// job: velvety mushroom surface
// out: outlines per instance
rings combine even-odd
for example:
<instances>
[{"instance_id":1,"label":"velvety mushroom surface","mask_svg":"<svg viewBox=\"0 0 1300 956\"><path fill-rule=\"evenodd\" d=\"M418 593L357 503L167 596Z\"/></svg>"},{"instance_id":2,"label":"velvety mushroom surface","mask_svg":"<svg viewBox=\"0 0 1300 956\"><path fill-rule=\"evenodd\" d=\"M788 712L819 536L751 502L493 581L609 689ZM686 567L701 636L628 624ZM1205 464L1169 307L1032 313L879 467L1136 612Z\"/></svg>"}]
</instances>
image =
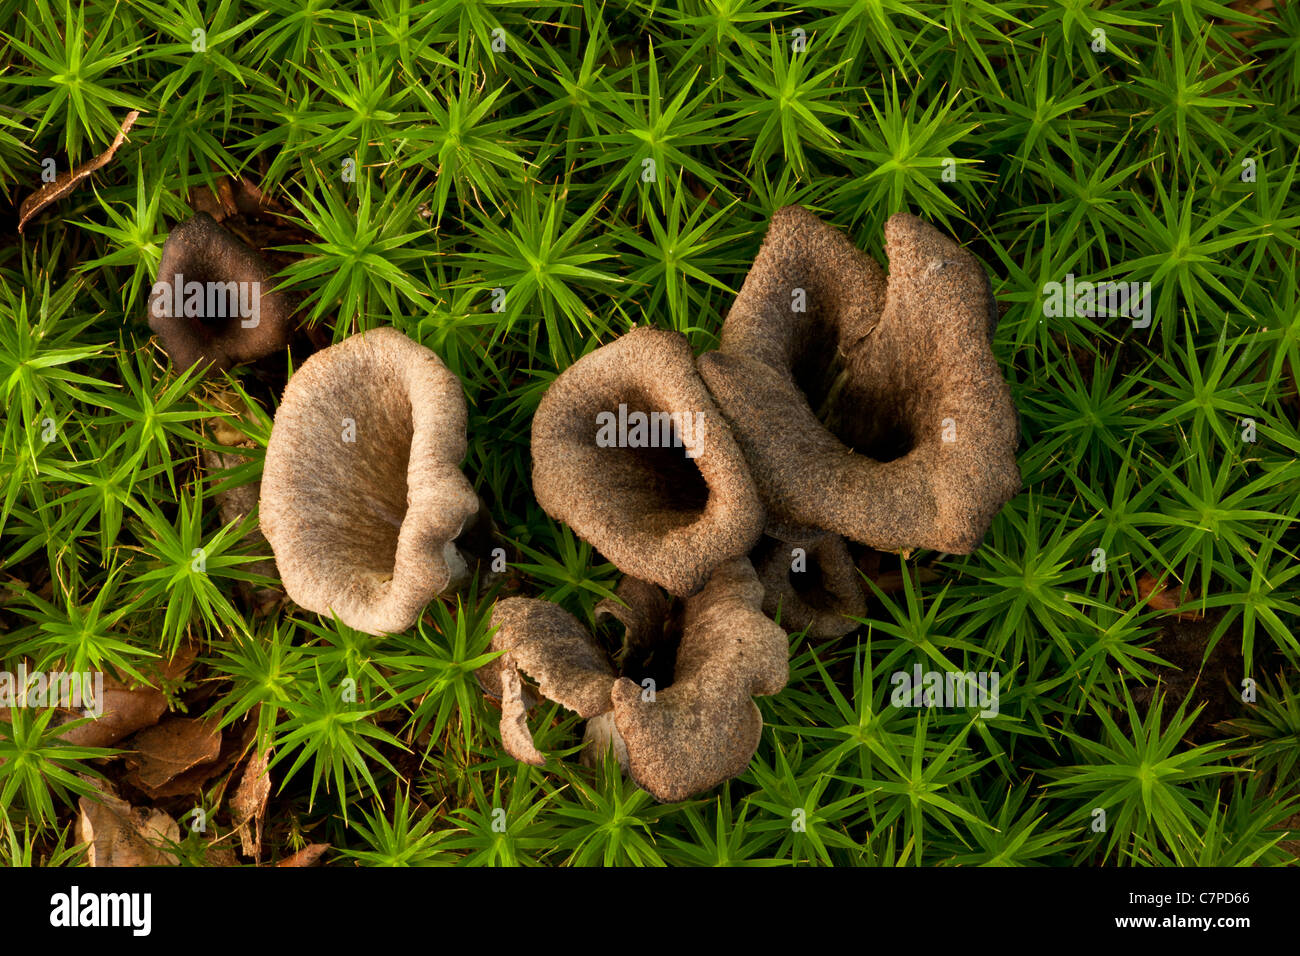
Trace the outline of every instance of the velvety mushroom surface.
<instances>
[{"instance_id":1,"label":"velvety mushroom surface","mask_svg":"<svg viewBox=\"0 0 1300 956\"><path fill-rule=\"evenodd\" d=\"M458 466L466 451L466 405L460 383L433 352L393 329L383 328L356 335L309 358L290 379L277 413L267 450L261 490L261 526L272 548L287 593L298 605L323 614L334 613L347 625L374 634L402 631L415 622L425 605L465 567L452 542L478 510L478 499Z\"/></svg>"},{"instance_id":2,"label":"velvety mushroom surface","mask_svg":"<svg viewBox=\"0 0 1300 956\"><path fill-rule=\"evenodd\" d=\"M963 554L977 547L994 515L1021 487L1014 453L1019 439L1018 417L989 345L996 311L987 278L975 258L923 221L901 212L890 218L885 229L890 272L883 284L879 267L833 228L797 206L780 209L725 324L720 350L700 357L699 369L744 451L768 514L768 530L790 540L824 529L881 550L931 549Z\"/></svg>"},{"instance_id":3,"label":"velvety mushroom surface","mask_svg":"<svg viewBox=\"0 0 1300 956\"><path fill-rule=\"evenodd\" d=\"M867 609L861 577L844 541L840 536L828 533L813 539L795 542L783 542L766 536L750 555L764 590L763 611L778 620L787 631L805 631L810 636L820 638L838 637L849 633L859 625L854 619L865 616Z\"/></svg>"},{"instance_id":4,"label":"velvety mushroom surface","mask_svg":"<svg viewBox=\"0 0 1300 956\"><path fill-rule=\"evenodd\" d=\"M173 228L163 246L158 275L147 305L148 322L175 366L184 370L198 363L219 371L269 355L288 346L292 333L292 303L285 293L273 291L273 270L264 259L206 213L200 213Z\"/></svg>"},{"instance_id":5,"label":"velvety mushroom surface","mask_svg":"<svg viewBox=\"0 0 1300 956\"><path fill-rule=\"evenodd\" d=\"M675 614L662 591L649 583L625 577L617 592L620 601L602 601L597 615L617 618L625 627L623 649L616 657L630 658L615 669L600 642L572 614L544 600L513 597L499 601L493 613L493 649L506 652L495 662L476 671L484 691L501 702L500 730L505 749L518 760L539 766L544 762L525 720L539 694L588 719L581 762L594 766L612 749L621 767L643 788L662 801L678 800L713 787L744 770L757 747L763 723L752 696L778 693L789 675L787 634L762 612L763 589L747 557L721 564L700 593L684 601L684 613ZM658 649L671 664L662 682L643 678L644 651ZM536 682L536 693L522 680L525 676Z\"/></svg>"},{"instance_id":6,"label":"velvety mushroom surface","mask_svg":"<svg viewBox=\"0 0 1300 956\"><path fill-rule=\"evenodd\" d=\"M702 592L686 600L685 621L672 684L651 694L632 680L620 678L613 687L614 723L626 752L629 772L639 785L661 801L677 801L711 788L744 771L757 748L762 732L762 717L752 697L775 694L784 687L788 676L788 645L786 633L762 612L763 589L748 558L739 558L718 567Z\"/></svg>"},{"instance_id":7,"label":"velvety mushroom surface","mask_svg":"<svg viewBox=\"0 0 1300 956\"><path fill-rule=\"evenodd\" d=\"M539 599L509 598L498 602L492 615L493 650L506 650L496 663L480 670L480 683L489 694L500 699L502 708L501 731L505 749L518 760L540 766L546 759L536 748L526 724L526 714L532 703L520 678L522 673L537 683L537 693L585 717L593 717L611 710L610 692L616 676L607 656L584 625L561 607Z\"/></svg>"},{"instance_id":8,"label":"velvety mushroom surface","mask_svg":"<svg viewBox=\"0 0 1300 956\"><path fill-rule=\"evenodd\" d=\"M553 518L565 522L627 575L651 581L680 596L696 593L719 563L746 553L762 531L762 507L744 459L697 372L689 345L679 333L641 327L581 358L555 380L538 406L532 425L533 483L537 501Z\"/></svg>"}]
</instances>

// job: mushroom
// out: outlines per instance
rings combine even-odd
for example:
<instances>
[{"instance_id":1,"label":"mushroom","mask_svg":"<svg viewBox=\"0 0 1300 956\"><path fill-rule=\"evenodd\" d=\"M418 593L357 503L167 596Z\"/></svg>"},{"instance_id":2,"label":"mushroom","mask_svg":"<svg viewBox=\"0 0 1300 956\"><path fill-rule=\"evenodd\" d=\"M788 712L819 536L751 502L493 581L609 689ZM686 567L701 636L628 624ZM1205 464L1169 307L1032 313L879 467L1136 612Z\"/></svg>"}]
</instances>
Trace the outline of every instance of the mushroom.
<instances>
[{"instance_id":1,"label":"mushroom","mask_svg":"<svg viewBox=\"0 0 1300 956\"><path fill-rule=\"evenodd\" d=\"M629 773L641 787L663 802L682 800L744 772L761 739L762 717L752 697L779 693L788 678L788 646L786 633L762 612L763 589L749 560L741 557L719 567L699 594L685 601L685 620L671 685L650 691L624 676L616 682L612 691L614 724L626 750Z\"/></svg>"},{"instance_id":2,"label":"mushroom","mask_svg":"<svg viewBox=\"0 0 1300 956\"><path fill-rule=\"evenodd\" d=\"M763 610L770 616L779 618L781 626L789 631L803 631L815 638L840 637L853 631L868 611L860 575L843 538L838 535L827 533L810 539L787 543L767 536L750 555L764 589Z\"/></svg>"},{"instance_id":3,"label":"mushroom","mask_svg":"<svg viewBox=\"0 0 1300 956\"><path fill-rule=\"evenodd\" d=\"M788 650L786 633L762 613L763 589L747 557L729 560L715 570L703 590L684 601L679 645L673 649L668 601L657 587L626 577L617 592L623 603L603 602L597 613L615 616L627 626L620 676L587 628L565 610L539 599L511 598L499 601L493 615L493 649L506 651L496 663L478 671L484 690L502 701L501 732L506 750L521 761L541 765L545 758L536 748L525 722L528 689L520 680L521 672L537 682L537 693L588 719L583 763L594 763L609 747L637 784L661 801L679 800L708 789L744 771L758 746L763 720L751 697L776 693L786 685ZM632 659L645 660L644 650L662 654L669 676L664 687L627 670Z\"/></svg>"},{"instance_id":4,"label":"mushroom","mask_svg":"<svg viewBox=\"0 0 1300 956\"><path fill-rule=\"evenodd\" d=\"M975 258L923 221L902 212L889 218L885 229L889 276L839 232L799 206L778 210L762 247L725 322L719 350L700 357L698 368L745 454L768 515L768 531L792 541L824 529L879 550L929 549L964 554L976 548L996 513L1021 487L1015 452L1020 437L1016 412L989 345L997 311L987 278Z\"/></svg>"},{"instance_id":5,"label":"mushroom","mask_svg":"<svg viewBox=\"0 0 1300 956\"><path fill-rule=\"evenodd\" d=\"M584 717L594 717L612 709L610 693L616 676L607 656L584 625L563 608L543 600L515 597L498 601L490 623L495 630L491 647L506 652L492 665L479 671L480 683L488 694L502 700L501 734L507 752L523 762L541 766L546 760L536 748L524 720L536 697L527 701L519 676L520 671L537 682L537 693Z\"/></svg>"},{"instance_id":6,"label":"mushroom","mask_svg":"<svg viewBox=\"0 0 1300 956\"><path fill-rule=\"evenodd\" d=\"M697 592L720 563L747 553L762 532L763 510L743 456L697 372L690 346L680 333L640 327L580 359L556 378L541 400L532 424L533 484L538 504L555 519L565 522L627 575L652 582L681 597Z\"/></svg>"},{"instance_id":7,"label":"mushroom","mask_svg":"<svg viewBox=\"0 0 1300 956\"><path fill-rule=\"evenodd\" d=\"M264 259L204 212L173 228L163 246L157 279L148 301L148 322L177 368L186 369L198 363L218 372L268 355L288 346L293 329L291 300L285 292L272 292L272 269Z\"/></svg>"},{"instance_id":8,"label":"mushroom","mask_svg":"<svg viewBox=\"0 0 1300 956\"><path fill-rule=\"evenodd\" d=\"M466 575L467 567L454 541L479 510L477 495L458 467L466 452L467 409L460 382L433 352L392 328L381 328L353 336L310 357L289 380L275 418L266 453L261 489L261 528L272 548L286 593L301 607L324 614L331 612L349 626L374 635L405 630L415 621L427 603Z\"/></svg>"}]
</instances>

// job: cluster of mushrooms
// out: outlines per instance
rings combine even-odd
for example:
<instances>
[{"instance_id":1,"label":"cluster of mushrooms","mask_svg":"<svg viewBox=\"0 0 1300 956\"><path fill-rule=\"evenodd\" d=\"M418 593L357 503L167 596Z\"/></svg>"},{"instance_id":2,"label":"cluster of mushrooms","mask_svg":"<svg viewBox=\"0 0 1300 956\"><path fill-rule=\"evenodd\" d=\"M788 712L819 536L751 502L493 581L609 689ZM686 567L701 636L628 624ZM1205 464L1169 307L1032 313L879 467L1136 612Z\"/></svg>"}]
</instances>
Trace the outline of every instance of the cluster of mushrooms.
<instances>
[{"instance_id":1,"label":"cluster of mushrooms","mask_svg":"<svg viewBox=\"0 0 1300 956\"><path fill-rule=\"evenodd\" d=\"M1017 415L989 346L998 311L986 276L974 257L919 218L897 213L885 226L889 274L843 235L800 206L780 208L722 329L719 348L696 357L680 333L639 327L586 355L558 376L539 404L532 425L533 489L538 502L623 572L616 599L599 603L595 617L622 625L622 648L613 655L575 616L548 601L511 596L498 601L491 619L498 658L477 673L485 692L500 702L502 744L519 761L544 764L527 724L529 710L544 697L587 719L585 760L612 751L635 782L662 802L684 799L743 772L760 742L762 719L753 697L778 693L787 680L788 628L824 638L848 634L866 612L862 581L846 542L884 551L971 552L998 511L1019 489ZM377 635L411 627L429 601L465 578L466 560L457 542L485 516L459 465L466 451L466 407L460 383L433 352L393 329L376 329L313 354L290 379L275 417L260 490L261 525L290 599ZM177 320L164 318L153 326L178 363L196 351L213 362L241 360L239 330L228 327L173 351ZM658 422L658 441L606 438L599 423L636 417Z\"/></svg>"}]
</instances>

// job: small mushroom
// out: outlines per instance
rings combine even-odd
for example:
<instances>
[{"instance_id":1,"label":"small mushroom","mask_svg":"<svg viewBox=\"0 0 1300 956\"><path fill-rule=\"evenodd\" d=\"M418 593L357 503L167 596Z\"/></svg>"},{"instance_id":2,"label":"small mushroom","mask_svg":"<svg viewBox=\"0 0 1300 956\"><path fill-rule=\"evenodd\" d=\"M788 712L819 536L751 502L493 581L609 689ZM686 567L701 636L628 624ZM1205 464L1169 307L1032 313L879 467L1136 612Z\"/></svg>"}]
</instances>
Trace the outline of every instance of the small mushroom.
<instances>
[{"instance_id":1,"label":"small mushroom","mask_svg":"<svg viewBox=\"0 0 1300 956\"><path fill-rule=\"evenodd\" d=\"M479 510L478 498L458 466L466 452L467 409L460 382L433 352L392 328L381 328L353 336L310 357L289 380L276 415L267 449L261 489L261 527L274 553L286 593L303 608L323 614L332 612L348 626L373 634L403 631L414 623L428 602L467 573L454 540Z\"/></svg>"},{"instance_id":2,"label":"small mushroom","mask_svg":"<svg viewBox=\"0 0 1300 956\"><path fill-rule=\"evenodd\" d=\"M749 560L741 557L719 567L699 594L686 600L684 626L671 685L651 692L624 676L613 687L614 723L625 747L630 774L641 787L663 802L682 800L744 772L761 738L762 717L752 697L778 693L788 678L788 646L786 633L762 612L763 589Z\"/></svg>"},{"instance_id":3,"label":"small mushroom","mask_svg":"<svg viewBox=\"0 0 1300 956\"><path fill-rule=\"evenodd\" d=\"M631 661L644 661L665 643L665 630L671 611L669 599L662 589L652 583L624 575L615 592L617 600L605 598L595 606L595 615L598 621L605 618L614 618L624 627L623 645L615 656L615 663L621 667Z\"/></svg>"},{"instance_id":4,"label":"small mushroom","mask_svg":"<svg viewBox=\"0 0 1300 956\"><path fill-rule=\"evenodd\" d=\"M827 533L812 539L794 542L783 542L766 536L750 555L764 590L763 611L774 618L778 615L781 626L788 631L805 631L810 636L818 638L842 637L858 627L857 619L868 613L861 578L843 537Z\"/></svg>"},{"instance_id":5,"label":"small mushroom","mask_svg":"<svg viewBox=\"0 0 1300 956\"><path fill-rule=\"evenodd\" d=\"M661 690L654 681L629 678L626 664L616 670L592 634L570 613L541 599L511 598L500 601L493 614L493 649L506 651L497 662L477 671L486 692L502 701L501 732L506 751L521 761L539 765L544 761L525 725L529 688L520 682L520 673L537 681L537 693L588 719L581 762L593 766L612 748L621 766L640 786L662 801L678 800L710 788L744 771L757 746L763 723L752 696L777 693L787 681L787 634L761 612L762 588L747 557L720 565L701 592L685 601L679 629L680 645L671 648L674 618L660 589L626 577L618 592L625 603L602 602L599 614L617 614L628 630L623 651L642 651L659 641L658 651L675 658Z\"/></svg>"},{"instance_id":6,"label":"small mushroom","mask_svg":"<svg viewBox=\"0 0 1300 956\"><path fill-rule=\"evenodd\" d=\"M699 369L743 450L768 514L768 531L790 541L824 529L879 550L929 549L964 554L977 547L995 514L1021 487L1015 452L1020 437L1016 412L989 345L997 313L986 275L974 257L920 219L900 212L885 227L889 277L842 234L799 206L778 210L762 247L724 325L720 350L700 357Z\"/></svg>"},{"instance_id":7,"label":"small mushroom","mask_svg":"<svg viewBox=\"0 0 1300 956\"><path fill-rule=\"evenodd\" d=\"M285 293L272 291L272 269L264 259L204 212L173 228L163 247L157 278L148 301L148 321L177 369L187 369L198 363L218 372L269 355L288 346L293 331L291 298Z\"/></svg>"},{"instance_id":8,"label":"small mushroom","mask_svg":"<svg viewBox=\"0 0 1300 956\"><path fill-rule=\"evenodd\" d=\"M516 597L498 601L490 623L495 628L491 648L506 651L495 663L495 675L489 666L478 673L489 672L479 680L487 692L502 699L501 733L506 750L517 759L535 765L544 764L544 756L536 750L524 719L529 703L519 677L520 671L536 682L538 694L584 717L593 717L611 710L610 692L616 676L610 662L587 628L567 611L544 600Z\"/></svg>"},{"instance_id":9,"label":"small mushroom","mask_svg":"<svg viewBox=\"0 0 1300 956\"><path fill-rule=\"evenodd\" d=\"M640 327L583 357L554 380L539 405L532 424L533 482L537 502L554 518L565 522L626 574L656 583L679 597L697 592L720 563L747 553L761 532L764 514L744 459L701 379L685 337L675 332Z\"/></svg>"}]
</instances>

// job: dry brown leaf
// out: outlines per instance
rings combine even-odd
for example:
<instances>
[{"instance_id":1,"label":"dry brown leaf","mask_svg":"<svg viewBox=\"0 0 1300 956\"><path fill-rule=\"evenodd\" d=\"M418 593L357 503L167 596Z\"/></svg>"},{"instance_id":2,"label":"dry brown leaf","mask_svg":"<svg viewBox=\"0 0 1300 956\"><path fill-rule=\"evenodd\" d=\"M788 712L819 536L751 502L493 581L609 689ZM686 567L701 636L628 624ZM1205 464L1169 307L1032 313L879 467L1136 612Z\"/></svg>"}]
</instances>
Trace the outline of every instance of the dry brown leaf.
<instances>
[{"instance_id":1,"label":"dry brown leaf","mask_svg":"<svg viewBox=\"0 0 1300 956\"><path fill-rule=\"evenodd\" d=\"M176 856L164 848L167 841L180 842L179 823L161 811L136 808L112 794L101 793L99 802L83 797L79 801L79 832L82 842L88 845L87 861L91 867L173 866L178 864Z\"/></svg>"},{"instance_id":2,"label":"dry brown leaf","mask_svg":"<svg viewBox=\"0 0 1300 956\"><path fill-rule=\"evenodd\" d=\"M58 176L54 182L46 184L23 200L19 212L18 232L22 233L24 225L34 216L53 203L74 191L83 180L108 163L125 140L127 134L140 114L139 110L133 110L127 115L109 148L97 156Z\"/></svg>"},{"instance_id":3,"label":"dry brown leaf","mask_svg":"<svg viewBox=\"0 0 1300 956\"><path fill-rule=\"evenodd\" d=\"M145 790L155 791L179 776L194 768L214 763L220 755L222 738L212 722L191 718L175 717L167 720L138 734L133 742L136 753L127 759L136 772L134 777Z\"/></svg>"},{"instance_id":4,"label":"dry brown leaf","mask_svg":"<svg viewBox=\"0 0 1300 956\"><path fill-rule=\"evenodd\" d=\"M162 691L152 686L129 687L106 673L104 680L102 712L98 718L64 731L62 739L73 745L91 747L110 747L118 741L158 722L167 709L167 699ZM183 647L173 658L159 669L159 678L174 684L183 679L195 660L196 654L192 648ZM83 711L61 709L56 718L58 725L84 717ZM7 719L7 713L0 708L0 719Z\"/></svg>"},{"instance_id":5,"label":"dry brown leaf","mask_svg":"<svg viewBox=\"0 0 1300 956\"><path fill-rule=\"evenodd\" d=\"M239 867L239 861L232 847L214 844L207 847L204 851L206 864L210 867Z\"/></svg>"},{"instance_id":6,"label":"dry brown leaf","mask_svg":"<svg viewBox=\"0 0 1300 956\"><path fill-rule=\"evenodd\" d=\"M261 753L254 752L246 765L235 794L231 801L232 816L238 829L242 852L256 860L261 856L263 820L272 786L268 768L271 754L269 749Z\"/></svg>"},{"instance_id":7,"label":"dry brown leaf","mask_svg":"<svg viewBox=\"0 0 1300 956\"><path fill-rule=\"evenodd\" d=\"M283 215L283 206L276 200L268 196L253 182L244 176L237 180L225 175L216 177L216 191L206 185L198 187L192 194L189 201L190 207L196 212L206 212L220 223L236 214L248 217L261 217L269 214Z\"/></svg>"},{"instance_id":8,"label":"dry brown leaf","mask_svg":"<svg viewBox=\"0 0 1300 956\"><path fill-rule=\"evenodd\" d=\"M322 856L331 847L327 842L317 844L310 844L291 856L284 859L277 863L277 867L309 867L319 865Z\"/></svg>"},{"instance_id":9,"label":"dry brown leaf","mask_svg":"<svg viewBox=\"0 0 1300 956\"><path fill-rule=\"evenodd\" d=\"M166 696L160 691L151 687L128 688L105 676L103 711L99 718L70 729L63 734L63 739L76 746L108 747L127 736L157 723L167 709ZM68 712L69 719L80 718L80 713Z\"/></svg>"},{"instance_id":10,"label":"dry brown leaf","mask_svg":"<svg viewBox=\"0 0 1300 956\"><path fill-rule=\"evenodd\" d=\"M1177 611L1184 604L1175 593L1167 589L1162 582L1158 582L1152 575L1145 573L1139 577L1137 584L1139 599L1145 601L1149 608L1166 612L1178 612L1174 614L1177 619L1187 621L1198 621L1205 617L1203 613L1196 611ZM1195 596L1188 593L1186 604L1195 601Z\"/></svg>"}]
</instances>

